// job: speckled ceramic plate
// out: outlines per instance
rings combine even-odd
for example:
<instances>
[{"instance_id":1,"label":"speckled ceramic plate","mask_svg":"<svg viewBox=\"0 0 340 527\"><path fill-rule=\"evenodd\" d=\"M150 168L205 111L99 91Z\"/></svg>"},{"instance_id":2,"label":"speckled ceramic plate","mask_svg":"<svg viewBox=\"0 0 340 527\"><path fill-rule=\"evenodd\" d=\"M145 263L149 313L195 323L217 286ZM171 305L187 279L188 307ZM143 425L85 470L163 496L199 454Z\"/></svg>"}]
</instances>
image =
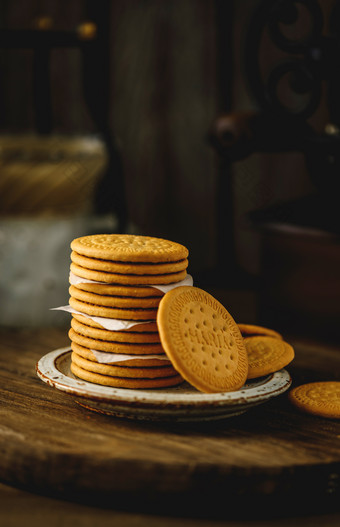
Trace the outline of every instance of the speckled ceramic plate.
<instances>
[{"instance_id":1,"label":"speckled ceramic plate","mask_svg":"<svg viewBox=\"0 0 340 527\"><path fill-rule=\"evenodd\" d=\"M222 419L241 414L254 406L265 402L287 390L291 384L291 377L285 369L270 375L250 381L240 390L232 392L208 394L200 392L185 382L178 387L147 390L119 389L93 384L76 378L70 371L71 355L70 347L55 350L42 357L37 364L36 368L39 378L56 389L67 393L73 397L77 403L91 410L120 417L145 420L182 421L197 421Z\"/></svg>"}]
</instances>

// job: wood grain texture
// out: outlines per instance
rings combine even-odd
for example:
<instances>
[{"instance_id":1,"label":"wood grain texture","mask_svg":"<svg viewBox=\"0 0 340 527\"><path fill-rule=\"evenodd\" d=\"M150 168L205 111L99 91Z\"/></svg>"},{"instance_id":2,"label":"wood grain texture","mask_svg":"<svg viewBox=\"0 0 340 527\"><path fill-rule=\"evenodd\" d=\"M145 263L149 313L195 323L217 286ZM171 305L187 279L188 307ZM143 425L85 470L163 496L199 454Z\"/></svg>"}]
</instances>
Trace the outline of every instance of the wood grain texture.
<instances>
[{"instance_id":1,"label":"wood grain texture","mask_svg":"<svg viewBox=\"0 0 340 527\"><path fill-rule=\"evenodd\" d=\"M340 483L340 423L302 414L293 408L284 395L239 417L216 423L189 425L145 423L113 418L88 411L75 404L71 397L46 386L35 375L35 363L40 357L51 350L68 344L66 332L54 329L42 331L3 331L1 335L0 356L0 477L3 482L38 493L87 503L175 513L212 516L270 514L284 515L295 510L330 510L339 505ZM290 369L295 384L317 380L340 379L340 354L338 349L302 342L295 342L296 358ZM241 506L246 501L249 507Z\"/></svg>"}]
</instances>

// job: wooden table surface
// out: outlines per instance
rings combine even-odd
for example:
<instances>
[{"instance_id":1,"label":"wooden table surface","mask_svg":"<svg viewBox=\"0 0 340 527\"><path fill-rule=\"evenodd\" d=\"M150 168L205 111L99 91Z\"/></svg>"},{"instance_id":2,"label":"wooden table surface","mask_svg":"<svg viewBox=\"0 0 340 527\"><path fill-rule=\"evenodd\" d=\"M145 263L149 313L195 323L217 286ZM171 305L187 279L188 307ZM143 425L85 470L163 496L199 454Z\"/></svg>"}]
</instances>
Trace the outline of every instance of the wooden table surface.
<instances>
[{"instance_id":1,"label":"wooden table surface","mask_svg":"<svg viewBox=\"0 0 340 527\"><path fill-rule=\"evenodd\" d=\"M298 525L340 525L340 421L324 419L301 413L291 406L285 394L240 416L218 422L191 424L171 424L130 421L98 414L77 405L70 396L46 385L36 377L35 364L41 356L54 349L68 345L67 330L47 329L41 330L3 330L0 334L0 481L0 525L19 525L26 511L27 526L42 515L51 515L61 521L55 525L66 525L68 520L77 516L86 527L99 518L103 525L115 522L119 525L230 525L293 525L292 518L299 514ZM340 347L294 339L296 358L289 368L294 384L319 380L340 380Z\"/></svg>"}]
</instances>

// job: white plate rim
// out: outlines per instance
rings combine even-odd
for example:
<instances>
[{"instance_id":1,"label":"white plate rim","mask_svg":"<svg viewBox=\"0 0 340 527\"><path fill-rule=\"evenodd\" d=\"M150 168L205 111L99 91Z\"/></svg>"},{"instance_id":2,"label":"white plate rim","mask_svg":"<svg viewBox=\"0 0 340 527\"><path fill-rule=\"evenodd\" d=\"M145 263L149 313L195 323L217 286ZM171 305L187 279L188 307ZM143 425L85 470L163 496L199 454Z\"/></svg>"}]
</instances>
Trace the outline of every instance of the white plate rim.
<instances>
[{"instance_id":1,"label":"white plate rim","mask_svg":"<svg viewBox=\"0 0 340 527\"><path fill-rule=\"evenodd\" d=\"M108 387L94 384L66 375L57 368L56 363L63 356L72 353L69 346L51 351L42 357L36 364L36 373L41 380L53 387L68 394L92 400L115 404L130 404L135 402L157 408L161 405L186 407L233 406L246 406L261 403L286 391L290 387L292 380L288 371L284 369L269 375L264 379L262 384L251 387L245 387L235 392L205 393L193 391L189 393L177 393L174 388L167 388L160 390L129 389Z\"/></svg>"}]
</instances>

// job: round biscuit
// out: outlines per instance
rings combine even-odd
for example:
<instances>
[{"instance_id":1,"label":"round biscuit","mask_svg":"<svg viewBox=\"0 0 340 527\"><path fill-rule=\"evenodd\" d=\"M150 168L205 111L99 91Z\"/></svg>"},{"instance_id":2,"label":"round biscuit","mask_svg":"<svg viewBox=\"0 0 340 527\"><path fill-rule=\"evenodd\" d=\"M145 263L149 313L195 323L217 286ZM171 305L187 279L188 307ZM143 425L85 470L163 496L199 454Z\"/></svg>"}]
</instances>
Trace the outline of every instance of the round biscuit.
<instances>
[{"instance_id":1,"label":"round biscuit","mask_svg":"<svg viewBox=\"0 0 340 527\"><path fill-rule=\"evenodd\" d=\"M115 361L115 365L125 365L141 367L160 366L165 365L169 365L172 363L168 360L165 360L165 354L163 354L159 359L155 358L149 358L146 355L145 358L131 358L121 361ZM81 346L75 342L71 342L72 351L74 351L79 355L91 361L98 362L94 353L91 349ZM108 356L115 355L109 352L105 352ZM107 364L110 364L109 359Z\"/></svg>"},{"instance_id":2,"label":"round biscuit","mask_svg":"<svg viewBox=\"0 0 340 527\"><path fill-rule=\"evenodd\" d=\"M182 260L187 258L189 253L186 247L176 242L160 238L125 234L98 234L74 239L71 244L72 250L82 255L95 258L126 262L151 262L155 263L162 262L170 262Z\"/></svg>"},{"instance_id":3,"label":"round biscuit","mask_svg":"<svg viewBox=\"0 0 340 527\"><path fill-rule=\"evenodd\" d=\"M142 309L157 308L161 297L136 298L132 297L105 296L84 291L75 286L69 286L69 293L72 297L84 302L105 307L123 308L127 309L142 308Z\"/></svg>"},{"instance_id":4,"label":"round biscuit","mask_svg":"<svg viewBox=\"0 0 340 527\"><path fill-rule=\"evenodd\" d=\"M183 380L180 375L176 375L168 377L149 379L136 379L116 377L112 377L87 371L71 362L71 372L77 377L83 380L97 384L118 388L139 389L162 388L179 385L183 382Z\"/></svg>"},{"instance_id":5,"label":"round biscuit","mask_svg":"<svg viewBox=\"0 0 340 527\"><path fill-rule=\"evenodd\" d=\"M95 339L125 343L136 343L140 344L153 343L160 343L159 332L152 333L148 333L128 331L113 331L89 326L79 321L73 316L71 320L71 326L78 334Z\"/></svg>"},{"instance_id":6,"label":"round biscuit","mask_svg":"<svg viewBox=\"0 0 340 527\"><path fill-rule=\"evenodd\" d=\"M124 262L120 262L109 260L104 260L96 258L91 258L82 255L72 250L71 256L71 260L76 264L88 269L120 274L145 275L154 274L159 275L173 273L185 270L188 266L188 259L185 259L174 262L150 263L134 262L136 263Z\"/></svg>"},{"instance_id":7,"label":"round biscuit","mask_svg":"<svg viewBox=\"0 0 340 527\"><path fill-rule=\"evenodd\" d=\"M77 283L77 288L88 292L100 295L106 295L129 297L143 298L152 297L162 297L164 293L159 289L148 286L145 287L141 286L117 285L93 283Z\"/></svg>"},{"instance_id":8,"label":"round biscuit","mask_svg":"<svg viewBox=\"0 0 340 527\"><path fill-rule=\"evenodd\" d=\"M323 417L336 419L340 418L340 381L325 381L323 382L315 382L301 385L294 388L289 392L288 397L291 403L304 412Z\"/></svg>"},{"instance_id":9,"label":"round biscuit","mask_svg":"<svg viewBox=\"0 0 340 527\"><path fill-rule=\"evenodd\" d=\"M164 350L161 344L155 343L140 344L134 343L124 343L105 341L84 336L78 333L71 327L68 334L71 341L93 350L116 353L133 355L136 354L140 355L157 354L163 354Z\"/></svg>"},{"instance_id":10,"label":"round biscuit","mask_svg":"<svg viewBox=\"0 0 340 527\"><path fill-rule=\"evenodd\" d=\"M166 285L178 282L184 280L187 274L186 270L181 271L174 273L155 275L136 275L108 273L108 272L92 270L82 267L74 263L71 263L70 268L75 275L79 277L111 284L136 285Z\"/></svg>"},{"instance_id":11,"label":"round biscuit","mask_svg":"<svg viewBox=\"0 0 340 527\"><path fill-rule=\"evenodd\" d=\"M151 320L156 320L157 309L143 309L133 308L135 309L117 308L105 307L87 303L79 300L71 296L69 300L71 307L78 311L92 316L103 317L113 319L144 321Z\"/></svg>"},{"instance_id":12,"label":"round biscuit","mask_svg":"<svg viewBox=\"0 0 340 527\"><path fill-rule=\"evenodd\" d=\"M240 330L242 335L246 337L251 336L260 335L267 336L271 336L276 338L283 339L282 335L276 331L272 329L257 325L249 324L242 324L238 323L238 326Z\"/></svg>"},{"instance_id":13,"label":"round biscuit","mask_svg":"<svg viewBox=\"0 0 340 527\"><path fill-rule=\"evenodd\" d=\"M251 379L267 375L275 372L287 366L294 358L294 350L292 346L283 340L275 337L265 336L244 337L244 341L248 356L248 379Z\"/></svg>"},{"instance_id":14,"label":"round biscuit","mask_svg":"<svg viewBox=\"0 0 340 527\"><path fill-rule=\"evenodd\" d=\"M104 364L88 360L79 355L74 351L71 356L72 362L83 369L94 373L98 373L109 376L129 378L159 378L172 376L177 374L176 370L172 366L167 365L156 367L132 367L127 365L121 366L109 364Z\"/></svg>"},{"instance_id":15,"label":"round biscuit","mask_svg":"<svg viewBox=\"0 0 340 527\"><path fill-rule=\"evenodd\" d=\"M208 293L196 287L183 286L174 289L165 294L160 303L157 316L157 323L163 348L176 369L186 380L200 391L213 393L237 390L243 386L247 378L248 366L247 355L242 337L238 327L231 315L219 302Z\"/></svg>"}]
</instances>

